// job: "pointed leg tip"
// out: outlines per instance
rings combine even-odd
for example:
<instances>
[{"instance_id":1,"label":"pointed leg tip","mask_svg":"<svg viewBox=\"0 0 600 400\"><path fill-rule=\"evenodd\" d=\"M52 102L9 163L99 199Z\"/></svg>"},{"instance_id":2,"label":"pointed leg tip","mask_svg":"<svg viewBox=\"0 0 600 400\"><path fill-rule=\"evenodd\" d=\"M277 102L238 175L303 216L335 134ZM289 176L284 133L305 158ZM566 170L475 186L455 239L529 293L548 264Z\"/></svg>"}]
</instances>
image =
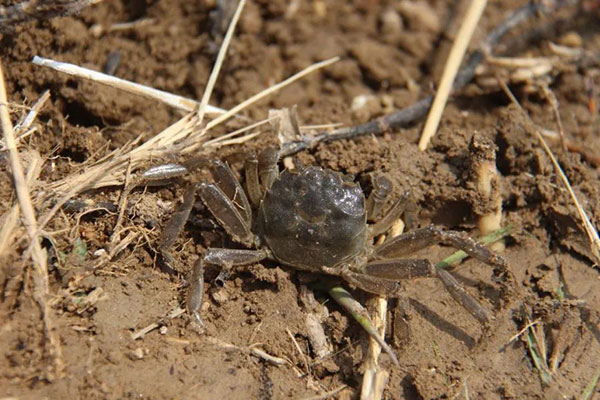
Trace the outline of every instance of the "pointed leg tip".
<instances>
[{"instance_id":1,"label":"pointed leg tip","mask_svg":"<svg viewBox=\"0 0 600 400\"><path fill-rule=\"evenodd\" d=\"M195 326L199 332L204 333L206 329L205 324L202 318L199 313L200 312L195 311L191 313L192 318L192 322Z\"/></svg>"}]
</instances>

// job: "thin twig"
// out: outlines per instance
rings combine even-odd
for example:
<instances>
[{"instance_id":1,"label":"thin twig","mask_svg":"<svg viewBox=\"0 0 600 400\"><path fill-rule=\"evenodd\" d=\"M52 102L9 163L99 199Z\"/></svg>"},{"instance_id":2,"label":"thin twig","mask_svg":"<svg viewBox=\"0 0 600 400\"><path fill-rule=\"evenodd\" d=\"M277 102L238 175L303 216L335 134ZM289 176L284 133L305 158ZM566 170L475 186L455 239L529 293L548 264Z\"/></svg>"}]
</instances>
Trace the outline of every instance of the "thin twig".
<instances>
[{"instance_id":1,"label":"thin twig","mask_svg":"<svg viewBox=\"0 0 600 400\"><path fill-rule=\"evenodd\" d=\"M274 356L269 354L263 350L256 347L251 347L250 349L250 353L255 356L263 359L267 361L276 366L280 366L285 365L290 363L286 360L282 358Z\"/></svg>"},{"instance_id":2,"label":"thin twig","mask_svg":"<svg viewBox=\"0 0 600 400\"><path fill-rule=\"evenodd\" d=\"M160 90L140 84L132 82L110 75L68 63L61 62L50 59L40 57L36 55L31 61L33 64L53 69L66 74L98 83L133 94L160 101L172 107L188 112L196 110L201 105L197 101ZM207 113L217 115L222 114L227 111L207 104L205 109Z\"/></svg>"},{"instance_id":3,"label":"thin twig","mask_svg":"<svg viewBox=\"0 0 600 400\"><path fill-rule=\"evenodd\" d=\"M600 380L600 369L599 367L591 380L580 397L579 399L582 400L589 400L592 398L593 394L594 393L599 380Z\"/></svg>"},{"instance_id":4,"label":"thin twig","mask_svg":"<svg viewBox=\"0 0 600 400\"><path fill-rule=\"evenodd\" d=\"M16 124L14 129L17 134L22 132L28 129L36 118L39 112L45 103L50 97L50 90L45 90L40 97L39 97L31 108L29 112L25 117Z\"/></svg>"},{"instance_id":5,"label":"thin twig","mask_svg":"<svg viewBox=\"0 0 600 400\"><path fill-rule=\"evenodd\" d=\"M291 332L287 327L286 331L292 342L293 343L296 350L300 355L303 361L303 362L305 369L305 374L309 375L310 373L310 368L307 357L306 356L303 352L295 338Z\"/></svg>"},{"instance_id":6,"label":"thin twig","mask_svg":"<svg viewBox=\"0 0 600 400\"><path fill-rule=\"evenodd\" d=\"M389 374L386 370L379 368L378 360L381 350L377 340L370 336L368 348L365 362L366 368L363 377L360 398L362 400L379 400L382 398ZM375 309L372 317L373 323L380 336L384 337L385 333L387 308L387 299L380 296L375 296L370 303L375 305Z\"/></svg>"},{"instance_id":7,"label":"thin twig","mask_svg":"<svg viewBox=\"0 0 600 400\"><path fill-rule=\"evenodd\" d=\"M530 322L516 334L511 337L506 343L504 346L506 346L511 343L517 339L522 335L531 327L539 323L539 320L535 320L535 321Z\"/></svg>"},{"instance_id":8,"label":"thin twig","mask_svg":"<svg viewBox=\"0 0 600 400\"><path fill-rule=\"evenodd\" d=\"M265 119L252 124L234 131L229 133L204 142L204 146L222 146L224 142L240 134L256 128L272 121L272 119Z\"/></svg>"},{"instance_id":9,"label":"thin twig","mask_svg":"<svg viewBox=\"0 0 600 400\"><path fill-rule=\"evenodd\" d=\"M339 61L340 57L332 57L332 58L313 64L304 69L281 82L266 89L237 105L227 112L208 123L206 129L210 129L222 123L238 112L252 104L277 91L299 79L313 72Z\"/></svg>"},{"instance_id":10,"label":"thin twig","mask_svg":"<svg viewBox=\"0 0 600 400\"><path fill-rule=\"evenodd\" d=\"M475 29L486 6L487 0L474 0L467 11L447 60L439 86L438 90L432 105L419 142L419 148L422 152L426 149L429 142L434 135L438 127L447 100L457 73Z\"/></svg>"},{"instance_id":11,"label":"thin twig","mask_svg":"<svg viewBox=\"0 0 600 400\"><path fill-rule=\"evenodd\" d=\"M134 21L119 23L112 24L108 26L104 26L100 24L93 25L90 29L90 32L96 37L100 37L104 33L116 32L134 29L138 29L142 27L156 23L155 19L151 18L142 18Z\"/></svg>"},{"instance_id":12,"label":"thin twig","mask_svg":"<svg viewBox=\"0 0 600 400\"><path fill-rule=\"evenodd\" d=\"M329 295L339 304L351 314L352 316L370 336L376 340L381 348L390 356L395 365L399 365L399 362L394 352L379 333L370 318L366 309L356 300L352 296L347 290L340 286L334 286L328 290Z\"/></svg>"},{"instance_id":13,"label":"thin twig","mask_svg":"<svg viewBox=\"0 0 600 400\"><path fill-rule=\"evenodd\" d=\"M0 230L0 258L9 247L13 242L16 235L19 231L16 227L18 220L19 211L20 211L18 200L17 200L10 210L5 213L0 220L2 227ZM37 151L30 151L30 159L28 167L26 179L27 185L31 185L38 177L41 171L43 162L40 155Z\"/></svg>"},{"instance_id":14,"label":"thin twig","mask_svg":"<svg viewBox=\"0 0 600 400\"><path fill-rule=\"evenodd\" d=\"M552 379L552 375L548 367L547 363L545 347L545 341L543 337L543 331L538 335L538 325L535 326L530 326L528 333L525 338L527 346L535 366L538 370L541 379L544 384L549 384Z\"/></svg>"},{"instance_id":15,"label":"thin twig","mask_svg":"<svg viewBox=\"0 0 600 400\"><path fill-rule=\"evenodd\" d=\"M470 396L469 392L467 379L465 377L464 384L464 390L465 400L470 400Z\"/></svg>"},{"instance_id":16,"label":"thin twig","mask_svg":"<svg viewBox=\"0 0 600 400\"><path fill-rule=\"evenodd\" d=\"M246 354L251 354L255 356L263 359L277 366L289 364L289 361L285 359L271 355L260 349L255 346L243 347L239 346L226 342L214 337L206 337L206 341L223 349L227 351L239 351Z\"/></svg>"},{"instance_id":17,"label":"thin twig","mask_svg":"<svg viewBox=\"0 0 600 400\"><path fill-rule=\"evenodd\" d=\"M300 400L326 400L332 397L349 387L347 385L343 385L339 387L321 395L303 398Z\"/></svg>"},{"instance_id":18,"label":"thin twig","mask_svg":"<svg viewBox=\"0 0 600 400\"><path fill-rule=\"evenodd\" d=\"M329 142L342 139L350 139L373 134L379 134L411 125L425 116L432 102L432 97L428 96L414 104L401 110L383 116L360 125L322 132L315 135L306 136L300 139L286 143L282 146L281 156L284 157L313 147L322 142ZM475 70L481 63L487 54L492 54L492 50L496 47L502 38L514 28L527 20L552 13L562 8L576 4L580 0L547 0L549 1L530 2L523 7L509 14L502 23L492 30L480 46L480 49L471 54L464 67L458 74L454 82L453 89L458 90L471 81L475 74Z\"/></svg>"},{"instance_id":19,"label":"thin twig","mask_svg":"<svg viewBox=\"0 0 600 400\"><path fill-rule=\"evenodd\" d=\"M545 96L550 104L552 108L555 120L557 126L562 148L565 153L568 149L567 142L564 131L558 105L558 101L554 93L547 84L542 84L541 87Z\"/></svg>"},{"instance_id":20,"label":"thin twig","mask_svg":"<svg viewBox=\"0 0 600 400\"><path fill-rule=\"evenodd\" d=\"M128 196L132 188L131 182L131 163L129 163L127 169L125 176L125 179L118 206L119 211L115 225L113 229L113 233L109 241L109 254L113 257L113 251L121 237L121 229L126 209Z\"/></svg>"},{"instance_id":21,"label":"thin twig","mask_svg":"<svg viewBox=\"0 0 600 400\"><path fill-rule=\"evenodd\" d=\"M383 393L389 376L388 372L380 367L378 362L378 358L381 352L381 348L375 338L369 336L369 342L367 352L364 363L365 367L362 384L360 398L362 400L379 400L383 397ZM375 328L381 337L385 336L387 320L387 310L388 302L386 298L382 296L375 296L369 300L368 307L374 309L372 317L373 323ZM384 234L378 239L378 243L383 242L399 235L404 231L405 223L399 218L390 229L387 238Z\"/></svg>"},{"instance_id":22,"label":"thin twig","mask_svg":"<svg viewBox=\"0 0 600 400\"><path fill-rule=\"evenodd\" d=\"M131 163L129 163L126 171L124 183L123 188L119 201L119 212L117 220L113 229L113 231L117 231L121 228L124 216L127 203L127 199L129 192L131 189Z\"/></svg>"},{"instance_id":23,"label":"thin twig","mask_svg":"<svg viewBox=\"0 0 600 400\"><path fill-rule=\"evenodd\" d=\"M205 88L198 110L198 116L199 124L203 122L204 115L207 110L209 100L211 96L223 62L233 35L234 30L246 2L246 0L240 0L234 15L232 19L222 44L220 48L214 65Z\"/></svg>"},{"instance_id":24,"label":"thin twig","mask_svg":"<svg viewBox=\"0 0 600 400\"><path fill-rule=\"evenodd\" d=\"M230 139L226 140L222 140L217 143L219 144L213 144L209 146L213 148L216 147L229 146L227 145L240 144L246 142L258 136L263 132L260 131L247 134L243 136Z\"/></svg>"},{"instance_id":25,"label":"thin twig","mask_svg":"<svg viewBox=\"0 0 600 400\"><path fill-rule=\"evenodd\" d=\"M50 311L46 299L49 289L46 253L42 248L40 238L37 232L37 222L29 191L17 150L13 127L10 118L2 64L0 59L0 116L4 138L7 149L16 191L24 221L25 226L30 237L34 267L34 281L35 287L33 295L40 309L44 325L45 334L50 344L49 352L54 363L56 376L62 376L64 368L60 344L55 335L50 317Z\"/></svg>"},{"instance_id":26,"label":"thin twig","mask_svg":"<svg viewBox=\"0 0 600 400\"><path fill-rule=\"evenodd\" d=\"M16 136L15 141L17 144L22 139L28 136L28 135L35 130L28 130L37 116L40 110L48 99L50 98L50 94L49 90L45 90L42 94L38 99L31 108L28 114L15 125L14 130ZM6 150L6 146L3 140L0 143L0 150Z\"/></svg>"},{"instance_id":27,"label":"thin twig","mask_svg":"<svg viewBox=\"0 0 600 400\"><path fill-rule=\"evenodd\" d=\"M165 317L156 322L154 322L143 328L131 334L131 339L134 341L144 337L146 334L161 326L166 324L167 321L178 317L185 313L185 309L180 307L176 307Z\"/></svg>"}]
</instances>

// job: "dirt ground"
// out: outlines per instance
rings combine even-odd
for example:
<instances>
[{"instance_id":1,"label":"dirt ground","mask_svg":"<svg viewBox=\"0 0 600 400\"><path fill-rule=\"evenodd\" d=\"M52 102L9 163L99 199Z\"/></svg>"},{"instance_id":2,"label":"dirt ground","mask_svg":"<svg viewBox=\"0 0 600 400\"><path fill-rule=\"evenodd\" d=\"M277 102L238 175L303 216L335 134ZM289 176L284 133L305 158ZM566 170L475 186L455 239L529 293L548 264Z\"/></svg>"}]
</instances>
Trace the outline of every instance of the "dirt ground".
<instances>
[{"instance_id":1,"label":"dirt ground","mask_svg":"<svg viewBox=\"0 0 600 400\"><path fill-rule=\"evenodd\" d=\"M183 194L183 184L133 190L121 226L139 235L102 268L91 269L108 247L119 213L102 206L60 211L45 228L43 246L47 250L50 282L49 315L62 350L63 374L58 374L36 302L26 231L18 226L0 253L0 397L26 399L52 398L235 399L327 398L326 393L342 388L330 398L358 399L368 336L346 312L323 292L306 290L307 281L332 279L293 270L270 261L235 270L228 280L216 282L217 269L207 270L202 314L207 329L200 333L186 313L171 319L167 316L184 303L188 269L207 247L236 247L200 204L174 248L178 271L162 269L157 255L160 233ZM432 223L478 236L477 219L482 210L473 180L471 140L476 133L496 146L504 224L513 227L503 252L515 278L513 284L494 280L491 268L470 258L451 271L494 317L487 331L432 278L403 282L408 307L396 312L390 301L393 330L386 337L401 361L396 367L384 353L379 362L389 373L385 399L579 399L591 383L591 398L600 398L595 382L600 371L600 274L573 202L535 136L498 87L484 86L482 78L456 94L446 108L438 133L425 153L417 149L422 124L379 136L327 143L292 157L298 161L354 175L367 191L370 172L384 173L394 182L394 194L410 189L418 205L418 225ZM46 88L51 95L34 124L36 130L19 143L23 160L35 149L44 159L39 178L31 187L37 214L44 215L57 199L43 190L50 183L83 169L137 137L143 142L182 117L183 113L161 104L30 64L34 54L103 71L118 56L115 76L200 100L224 30L213 1L157 0L106 0L75 16L26 23L2 34L0 48L13 121L20 119ZM337 55L342 61L308 76L244 111L248 121L265 119L270 109L296 106L302 124L355 124L409 105L432 92L441 72L463 8L453 2L360 0L345 2L314 0L250 0L246 6L210 103L227 109L313 63ZM521 41L507 53L513 56L555 57L550 42L596 54L596 64L562 59L543 77L558 100L559 111L570 150L564 153L558 141L547 139L595 227L600 223L600 120L596 103L600 102L600 31L598 3L591 1L585 14L570 8L556 18L532 20L510 35L513 39L539 27L552 27L541 40ZM510 85L536 124L550 131L557 131L552 108L540 87L529 82ZM490 1L472 43L479 43L507 14L525 3L514 0ZM275 141L275 133L265 127L258 139L210 151L216 157L258 150ZM0 211L5 219L16 200L6 155L1 155ZM307 315L319 314L331 352L320 358L308 338ZM123 187L110 187L77 195L82 200L117 203ZM454 252L447 246L435 246L420 254L436 262ZM279 366L249 353L254 347L287 361ZM131 335L154 323L158 327L134 341ZM369 95L365 107L352 107L355 97ZM244 126L247 120L236 120L220 133ZM354 289L352 293L363 303L371 296ZM117 24L141 20L146 22L111 30ZM166 160L148 160L150 166Z\"/></svg>"}]
</instances>

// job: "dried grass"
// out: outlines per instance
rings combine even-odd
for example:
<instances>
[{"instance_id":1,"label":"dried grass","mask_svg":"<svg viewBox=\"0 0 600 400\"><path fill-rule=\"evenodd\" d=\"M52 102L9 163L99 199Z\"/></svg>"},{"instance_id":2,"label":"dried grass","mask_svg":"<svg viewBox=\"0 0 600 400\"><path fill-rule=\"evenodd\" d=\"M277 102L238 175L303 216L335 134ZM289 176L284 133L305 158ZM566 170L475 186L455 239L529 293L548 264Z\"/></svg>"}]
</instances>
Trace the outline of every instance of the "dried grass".
<instances>
[{"instance_id":1,"label":"dried grass","mask_svg":"<svg viewBox=\"0 0 600 400\"><path fill-rule=\"evenodd\" d=\"M447 60L441 80L427 119L418 145L420 150L424 151L437 130L442 114L456 76L474 31L486 5L487 0L474 0L467 11Z\"/></svg>"},{"instance_id":2,"label":"dried grass","mask_svg":"<svg viewBox=\"0 0 600 400\"><path fill-rule=\"evenodd\" d=\"M125 80L117 77L75 65L46 58L35 55L31 62L36 65L46 67L76 77L94 82L120 90L162 102L170 106L187 112L191 112L197 109L201 105L197 101L143 85ZM206 112L213 114L223 114L225 110L209 105L205 105Z\"/></svg>"},{"instance_id":3,"label":"dried grass","mask_svg":"<svg viewBox=\"0 0 600 400\"><path fill-rule=\"evenodd\" d=\"M28 181L25 177L16 144L15 135L9 112L2 64L0 61L0 116L5 144L7 148L12 174L22 216L30 239L32 252L34 289L33 296L39 306L44 326L44 332L49 345L47 350L54 364L54 373L58 378L63 375L64 367L60 343L55 335L47 301L49 290L46 252L41 246L41 239L38 232L36 215L31 199ZM30 168L31 177L35 168Z\"/></svg>"},{"instance_id":4,"label":"dried grass","mask_svg":"<svg viewBox=\"0 0 600 400\"><path fill-rule=\"evenodd\" d=\"M377 340L370 336L368 345L367 354L364 361L365 369L361 389L360 400L378 400L382 398L390 373L379 366L378 359L382 349ZM385 337L387 318L387 311L388 303L387 298L379 296L375 296L368 301L367 307L373 310L372 314L372 319L374 327L381 337ZM403 232L405 225L401 219L398 219L391 228L388 237L381 236L377 242L382 243L387 239L390 239L399 235Z\"/></svg>"}]
</instances>

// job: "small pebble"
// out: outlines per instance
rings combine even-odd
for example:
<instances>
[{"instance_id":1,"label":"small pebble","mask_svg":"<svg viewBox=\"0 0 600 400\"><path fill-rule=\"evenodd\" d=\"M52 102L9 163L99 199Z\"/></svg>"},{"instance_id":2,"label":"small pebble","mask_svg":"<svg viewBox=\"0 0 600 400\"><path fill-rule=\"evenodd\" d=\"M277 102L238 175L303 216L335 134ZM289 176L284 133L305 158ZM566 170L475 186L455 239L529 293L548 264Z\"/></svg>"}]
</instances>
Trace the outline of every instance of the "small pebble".
<instances>
[{"instance_id":1,"label":"small pebble","mask_svg":"<svg viewBox=\"0 0 600 400\"><path fill-rule=\"evenodd\" d=\"M405 0L400 2L399 7L399 11L413 30L420 30L424 29L432 32L437 33L441 30L441 23L434 9L425 1L413 1Z\"/></svg>"},{"instance_id":2,"label":"small pebble","mask_svg":"<svg viewBox=\"0 0 600 400\"><path fill-rule=\"evenodd\" d=\"M226 302L229 298L229 297L226 290L216 290L211 293L211 298L212 296L213 301L219 305L221 305Z\"/></svg>"},{"instance_id":3,"label":"small pebble","mask_svg":"<svg viewBox=\"0 0 600 400\"><path fill-rule=\"evenodd\" d=\"M571 31L566 33L562 36L560 38L558 42L562 45L568 47L579 48L583 46L583 40L581 36L576 32Z\"/></svg>"},{"instance_id":4,"label":"small pebble","mask_svg":"<svg viewBox=\"0 0 600 400\"><path fill-rule=\"evenodd\" d=\"M138 347L134 350L128 353L127 354L128 358L135 361L136 360L142 360L145 354L143 349Z\"/></svg>"},{"instance_id":5,"label":"small pebble","mask_svg":"<svg viewBox=\"0 0 600 400\"><path fill-rule=\"evenodd\" d=\"M403 24L402 19L398 12L391 8L388 8L380 15L381 33L386 36L395 36L401 33L403 29Z\"/></svg>"},{"instance_id":6,"label":"small pebble","mask_svg":"<svg viewBox=\"0 0 600 400\"><path fill-rule=\"evenodd\" d=\"M95 38L99 38L104 32L104 29L102 25L100 24L94 24L94 25L90 27L89 31L91 35Z\"/></svg>"},{"instance_id":7,"label":"small pebble","mask_svg":"<svg viewBox=\"0 0 600 400\"><path fill-rule=\"evenodd\" d=\"M371 119L375 116L381 114L381 102L376 96L368 94L370 95L361 95L354 97L351 107L351 111L353 118L359 122L365 122Z\"/></svg>"},{"instance_id":8,"label":"small pebble","mask_svg":"<svg viewBox=\"0 0 600 400\"><path fill-rule=\"evenodd\" d=\"M286 169L289 170L294 170L295 168L295 166L292 157L285 157L283 160L283 164Z\"/></svg>"},{"instance_id":9,"label":"small pebble","mask_svg":"<svg viewBox=\"0 0 600 400\"><path fill-rule=\"evenodd\" d=\"M92 254L96 257L98 257L105 256L107 253L105 249L98 249Z\"/></svg>"},{"instance_id":10,"label":"small pebble","mask_svg":"<svg viewBox=\"0 0 600 400\"><path fill-rule=\"evenodd\" d=\"M320 0L317 0L313 2L313 10L315 14L318 18L324 18L327 14L327 7L324 1Z\"/></svg>"}]
</instances>

